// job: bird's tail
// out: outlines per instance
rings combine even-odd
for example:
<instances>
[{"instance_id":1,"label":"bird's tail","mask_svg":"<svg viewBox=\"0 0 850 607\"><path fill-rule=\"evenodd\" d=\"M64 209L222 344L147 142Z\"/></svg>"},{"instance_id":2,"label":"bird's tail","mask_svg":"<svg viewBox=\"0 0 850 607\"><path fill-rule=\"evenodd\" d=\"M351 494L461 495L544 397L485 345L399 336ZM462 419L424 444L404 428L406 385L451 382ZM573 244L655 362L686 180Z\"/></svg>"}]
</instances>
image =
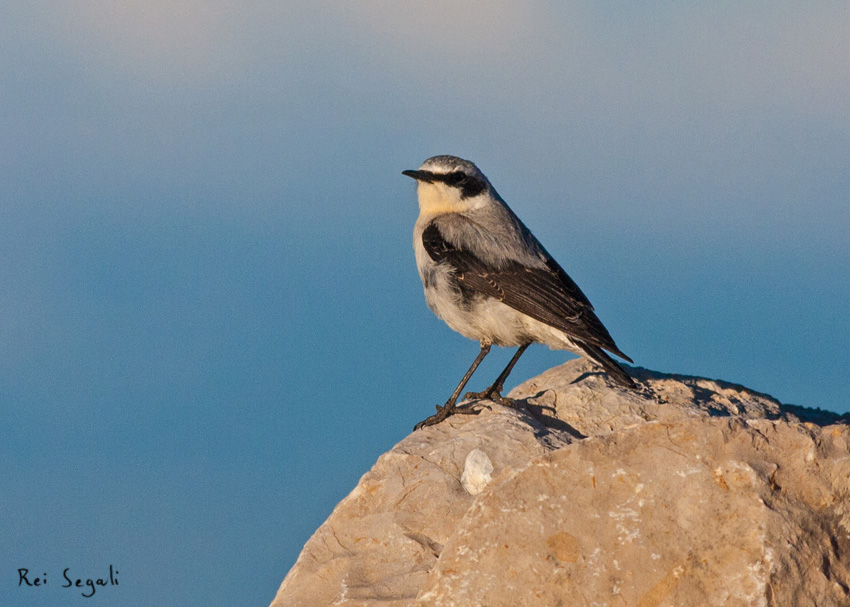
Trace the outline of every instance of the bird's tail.
<instances>
[{"instance_id":1,"label":"bird's tail","mask_svg":"<svg viewBox=\"0 0 850 607\"><path fill-rule=\"evenodd\" d=\"M592 360L603 368L612 380L622 387L630 389L637 389L637 386L628 373L615 361L605 352L599 347L583 342L575 342L587 355Z\"/></svg>"}]
</instances>

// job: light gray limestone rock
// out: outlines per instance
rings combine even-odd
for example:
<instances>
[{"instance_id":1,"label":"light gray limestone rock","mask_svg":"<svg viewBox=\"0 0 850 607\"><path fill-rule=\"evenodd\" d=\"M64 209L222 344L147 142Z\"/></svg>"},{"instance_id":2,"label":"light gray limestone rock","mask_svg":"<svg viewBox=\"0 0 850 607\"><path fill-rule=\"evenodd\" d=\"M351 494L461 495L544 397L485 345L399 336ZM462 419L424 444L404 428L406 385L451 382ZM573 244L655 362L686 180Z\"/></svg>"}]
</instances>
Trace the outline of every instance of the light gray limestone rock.
<instances>
[{"instance_id":1,"label":"light gray limestone rock","mask_svg":"<svg viewBox=\"0 0 850 607\"><path fill-rule=\"evenodd\" d=\"M414 605L431 607L589 605L778 606L817 607L850 605L850 466L847 425L823 431L780 421L716 418L675 423L653 422L596 438L590 438L538 458L494 483L478 497L447 543Z\"/></svg>"},{"instance_id":2,"label":"light gray limestone rock","mask_svg":"<svg viewBox=\"0 0 850 607\"><path fill-rule=\"evenodd\" d=\"M463 487L462 479L465 468L473 470L467 484L479 493L484 487L485 479L525 465L534 458L568 443L572 437L559 430L551 430L527 415L504 407L495 407L492 412L485 409L483 415L457 415L434 427L413 433L380 458L371 470L363 476L355 489L338 504L328 519L308 541L297 561L284 580L272 605L276 607L316 607L325 605L398 607L412 603L460 520L475 500L471 491ZM492 470L488 473L484 458L489 461Z\"/></svg>"},{"instance_id":3,"label":"light gray limestone rock","mask_svg":"<svg viewBox=\"0 0 850 607\"><path fill-rule=\"evenodd\" d=\"M548 371L512 390L518 409L490 405L477 415L457 415L438 425L411 434L381 458L310 539L281 586L271 607L341 605L345 607L627 605L643 607L689 606L850 606L850 430L832 413L782 405L768 396L721 381L632 370L643 390L631 393L612 386L587 363L577 359Z\"/></svg>"}]
</instances>

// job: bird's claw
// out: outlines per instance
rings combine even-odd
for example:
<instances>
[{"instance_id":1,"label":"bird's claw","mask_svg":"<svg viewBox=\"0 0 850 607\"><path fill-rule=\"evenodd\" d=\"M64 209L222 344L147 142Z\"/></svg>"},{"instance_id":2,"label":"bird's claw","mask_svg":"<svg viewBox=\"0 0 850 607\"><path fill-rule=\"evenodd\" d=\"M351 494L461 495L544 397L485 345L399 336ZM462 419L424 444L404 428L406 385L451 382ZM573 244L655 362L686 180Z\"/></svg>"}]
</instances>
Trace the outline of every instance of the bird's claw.
<instances>
[{"instance_id":1,"label":"bird's claw","mask_svg":"<svg viewBox=\"0 0 850 607\"><path fill-rule=\"evenodd\" d=\"M497 404L508 407L516 408L516 400L501 396L500 391L496 390L490 391L489 389L481 392L467 392L464 396L464 400L488 400Z\"/></svg>"},{"instance_id":2,"label":"bird's claw","mask_svg":"<svg viewBox=\"0 0 850 607\"><path fill-rule=\"evenodd\" d=\"M490 400L494 402L499 402L502 398L500 392L496 390L486 390L479 392L467 392L464 396L464 400Z\"/></svg>"},{"instance_id":3,"label":"bird's claw","mask_svg":"<svg viewBox=\"0 0 850 607\"><path fill-rule=\"evenodd\" d=\"M447 403L443 406L436 404L435 408L437 412L433 415L418 423L414 427L414 431L419 430L427 426L436 425L453 413L454 407L454 403Z\"/></svg>"},{"instance_id":4,"label":"bird's claw","mask_svg":"<svg viewBox=\"0 0 850 607\"><path fill-rule=\"evenodd\" d=\"M502 406L516 409L518 406L518 402L514 399L499 395L490 399L494 402Z\"/></svg>"},{"instance_id":5,"label":"bird's claw","mask_svg":"<svg viewBox=\"0 0 850 607\"><path fill-rule=\"evenodd\" d=\"M450 416L458 414L465 415L477 415L480 411L469 407L457 408L452 403L451 407L448 403L444 406L438 405L435 406L437 413L416 424L414 427L414 431L419 430L425 427L435 425L443 421Z\"/></svg>"}]
</instances>

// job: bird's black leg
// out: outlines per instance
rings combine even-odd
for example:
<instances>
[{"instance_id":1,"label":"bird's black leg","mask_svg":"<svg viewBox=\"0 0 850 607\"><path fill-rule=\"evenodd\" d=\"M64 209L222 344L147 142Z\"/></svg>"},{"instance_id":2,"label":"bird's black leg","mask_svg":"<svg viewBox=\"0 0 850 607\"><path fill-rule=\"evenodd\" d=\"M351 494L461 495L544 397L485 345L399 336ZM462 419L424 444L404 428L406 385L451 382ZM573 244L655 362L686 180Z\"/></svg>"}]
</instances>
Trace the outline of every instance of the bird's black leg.
<instances>
[{"instance_id":1,"label":"bird's black leg","mask_svg":"<svg viewBox=\"0 0 850 607\"><path fill-rule=\"evenodd\" d=\"M414 427L414 431L422 428L426 426L437 424L456 412L455 407L457 399L474 372L489 352L492 344L482 342L480 351L470 367L444 406L436 406L437 413L420 422Z\"/></svg>"},{"instance_id":2,"label":"bird's black leg","mask_svg":"<svg viewBox=\"0 0 850 607\"><path fill-rule=\"evenodd\" d=\"M506 367L491 386L482 392L468 392L463 399L487 399L502 404L507 404L501 394L505 382L516 363L530 344L527 343L520 346Z\"/></svg>"}]
</instances>

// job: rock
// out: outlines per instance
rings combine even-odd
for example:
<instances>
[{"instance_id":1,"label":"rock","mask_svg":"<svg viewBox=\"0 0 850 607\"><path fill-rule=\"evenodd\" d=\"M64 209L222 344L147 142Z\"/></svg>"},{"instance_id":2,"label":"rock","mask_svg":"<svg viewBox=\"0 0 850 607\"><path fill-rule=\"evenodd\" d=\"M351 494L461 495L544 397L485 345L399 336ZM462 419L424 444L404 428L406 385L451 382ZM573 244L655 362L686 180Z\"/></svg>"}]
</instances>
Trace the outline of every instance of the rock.
<instances>
[{"instance_id":1,"label":"rock","mask_svg":"<svg viewBox=\"0 0 850 607\"><path fill-rule=\"evenodd\" d=\"M310 539L281 586L271 607L338 605L396 607L605 605L850 606L850 433L845 418L823 411L784 406L766 395L720 381L632 370L643 390L626 392L609 384L581 358L557 367L517 387L510 395L519 401L516 409L490 404L477 415L457 415L438 425L411 434L381 458Z\"/></svg>"},{"instance_id":2,"label":"rock","mask_svg":"<svg viewBox=\"0 0 850 607\"><path fill-rule=\"evenodd\" d=\"M392 607L412 604L458 523L474 501L473 493L480 492L490 478L525 465L534 458L567 444L572 438L559 430L551 431L541 423L517 411L495 406L494 411L479 415L457 415L436 426L411 434L378 460L372 469L363 476L355 489L338 504L328 519L308 541L294 566L284 580L273 604L277 607L315 607L323 605L377 605Z\"/></svg>"},{"instance_id":3,"label":"rock","mask_svg":"<svg viewBox=\"0 0 850 607\"><path fill-rule=\"evenodd\" d=\"M424 585L416 605L455 606L480 605L499 606L578 604L668 605L817 606L850 604L850 512L847 507L850 472L847 426L824 433L780 421L725 419L691 420L675 424L653 422L603 437L588 439L536 459L523 468L506 475L482 494L459 523Z\"/></svg>"}]
</instances>

